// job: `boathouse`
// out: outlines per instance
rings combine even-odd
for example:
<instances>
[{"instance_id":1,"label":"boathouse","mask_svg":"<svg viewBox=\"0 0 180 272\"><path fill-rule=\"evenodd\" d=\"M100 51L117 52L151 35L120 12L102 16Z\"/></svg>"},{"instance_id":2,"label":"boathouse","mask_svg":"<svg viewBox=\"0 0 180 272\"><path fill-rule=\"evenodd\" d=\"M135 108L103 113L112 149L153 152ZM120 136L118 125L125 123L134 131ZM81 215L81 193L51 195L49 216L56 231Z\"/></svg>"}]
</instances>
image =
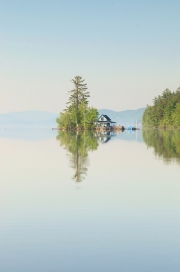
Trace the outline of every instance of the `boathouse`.
<instances>
[{"instance_id":1,"label":"boathouse","mask_svg":"<svg viewBox=\"0 0 180 272\"><path fill-rule=\"evenodd\" d=\"M116 122L114 122L106 115L102 114L95 123L96 127L113 127Z\"/></svg>"}]
</instances>

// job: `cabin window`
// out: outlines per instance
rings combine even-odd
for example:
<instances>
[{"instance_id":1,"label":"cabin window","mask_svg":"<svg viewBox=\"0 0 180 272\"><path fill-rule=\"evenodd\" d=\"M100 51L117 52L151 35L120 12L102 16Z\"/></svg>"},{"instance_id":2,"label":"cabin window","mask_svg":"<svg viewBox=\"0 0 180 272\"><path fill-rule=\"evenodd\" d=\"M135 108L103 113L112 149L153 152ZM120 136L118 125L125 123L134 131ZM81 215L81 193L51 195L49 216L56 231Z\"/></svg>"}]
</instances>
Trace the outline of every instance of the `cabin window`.
<instances>
[{"instance_id":1,"label":"cabin window","mask_svg":"<svg viewBox=\"0 0 180 272\"><path fill-rule=\"evenodd\" d=\"M101 116L101 120L104 120L103 116L102 118Z\"/></svg>"}]
</instances>

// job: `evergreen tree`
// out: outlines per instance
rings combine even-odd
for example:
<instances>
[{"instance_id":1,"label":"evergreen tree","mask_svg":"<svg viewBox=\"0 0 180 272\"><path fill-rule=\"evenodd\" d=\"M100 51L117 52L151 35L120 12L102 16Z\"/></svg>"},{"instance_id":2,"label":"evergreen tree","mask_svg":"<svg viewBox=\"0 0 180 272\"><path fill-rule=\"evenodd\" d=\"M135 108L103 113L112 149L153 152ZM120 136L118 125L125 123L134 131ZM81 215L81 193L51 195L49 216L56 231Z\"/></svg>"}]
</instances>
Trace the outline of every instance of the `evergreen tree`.
<instances>
[{"instance_id":1,"label":"evergreen tree","mask_svg":"<svg viewBox=\"0 0 180 272\"><path fill-rule=\"evenodd\" d=\"M147 107L143 115L143 125L151 127L179 127L180 125L180 88L178 88L176 92L172 92L168 89L167 89L163 92L161 96L155 97L153 100L153 106L148 106L147 104Z\"/></svg>"},{"instance_id":2,"label":"evergreen tree","mask_svg":"<svg viewBox=\"0 0 180 272\"><path fill-rule=\"evenodd\" d=\"M69 91L71 95L70 94L69 101L65 104L67 104L67 106L63 113L60 113L60 115L56 120L60 128L69 129L89 129L93 127L96 120L98 116L98 112L97 109L88 107L88 103L89 103L88 99L90 95L89 91L87 91L87 85L84 81L81 76L76 76L75 78L70 81L73 83L74 87L71 91Z\"/></svg>"}]
</instances>

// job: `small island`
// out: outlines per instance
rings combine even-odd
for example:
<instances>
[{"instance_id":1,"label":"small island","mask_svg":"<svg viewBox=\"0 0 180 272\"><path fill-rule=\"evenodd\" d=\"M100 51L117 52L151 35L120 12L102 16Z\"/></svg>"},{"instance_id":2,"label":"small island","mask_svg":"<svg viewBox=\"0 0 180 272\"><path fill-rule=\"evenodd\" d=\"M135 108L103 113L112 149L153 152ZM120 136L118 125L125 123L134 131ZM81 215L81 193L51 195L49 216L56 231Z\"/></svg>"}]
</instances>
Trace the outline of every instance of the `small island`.
<instances>
[{"instance_id":1,"label":"small island","mask_svg":"<svg viewBox=\"0 0 180 272\"><path fill-rule=\"evenodd\" d=\"M63 112L60 112L59 116L56 120L59 130L77 130L75 131L84 130L110 131L124 130L124 126L116 126L114 121L111 120L108 116L103 114L98 118L99 113L97 109L93 107L88 106L89 103L88 98L90 97L90 93L87 89L87 83L85 83L81 76L76 76L70 81L73 83L74 87L70 92L69 102L68 100L66 109L63 110Z\"/></svg>"}]
</instances>

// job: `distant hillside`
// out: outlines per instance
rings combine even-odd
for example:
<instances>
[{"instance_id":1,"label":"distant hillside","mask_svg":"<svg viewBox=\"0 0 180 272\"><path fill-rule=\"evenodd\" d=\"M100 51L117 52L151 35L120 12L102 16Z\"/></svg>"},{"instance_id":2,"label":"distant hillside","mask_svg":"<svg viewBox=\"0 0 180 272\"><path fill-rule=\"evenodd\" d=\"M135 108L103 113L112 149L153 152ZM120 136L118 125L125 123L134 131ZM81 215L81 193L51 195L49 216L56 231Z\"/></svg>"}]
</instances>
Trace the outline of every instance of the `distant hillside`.
<instances>
[{"instance_id":1,"label":"distant hillside","mask_svg":"<svg viewBox=\"0 0 180 272\"><path fill-rule=\"evenodd\" d=\"M111 110L106 109L102 109L98 110L100 115L103 114L105 114L109 116L112 120L113 121L117 122L117 124L124 125L124 126L131 125L136 125L136 121L137 119L137 124L142 124L142 117L145 110L145 108L140 108L136 110L131 110L119 111L119 112Z\"/></svg>"},{"instance_id":2,"label":"distant hillside","mask_svg":"<svg viewBox=\"0 0 180 272\"><path fill-rule=\"evenodd\" d=\"M42 126L40 127L56 127L56 119L58 115L58 114L46 112L36 111L26 111L22 112L13 112L5 114L0 114L0 127L24 127L28 126L36 127Z\"/></svg>"},{"instance_id":3,"label":"distant hillside","mask_svg":"<svg viewBox=\"0 0 180 272\"><path fill-rule=\"evenodd\" d=\"M13 112L5 114L0 114L0 127L16 127L20 128L29 127L45 127L50 128L57 127L56 120L57 116L59 115L55 113L36 111L26 111L22 112ZM139 108L141 109L133 110L129 110L116 112L116 111L105 109L101 109L99 110L99 114L106 114L114 121L118 124L126 126L129 125L135 125L137 119L137 123L140 124L142 123L142 116L144 112L145 108Z\"/></svg>"}]
</instances>

